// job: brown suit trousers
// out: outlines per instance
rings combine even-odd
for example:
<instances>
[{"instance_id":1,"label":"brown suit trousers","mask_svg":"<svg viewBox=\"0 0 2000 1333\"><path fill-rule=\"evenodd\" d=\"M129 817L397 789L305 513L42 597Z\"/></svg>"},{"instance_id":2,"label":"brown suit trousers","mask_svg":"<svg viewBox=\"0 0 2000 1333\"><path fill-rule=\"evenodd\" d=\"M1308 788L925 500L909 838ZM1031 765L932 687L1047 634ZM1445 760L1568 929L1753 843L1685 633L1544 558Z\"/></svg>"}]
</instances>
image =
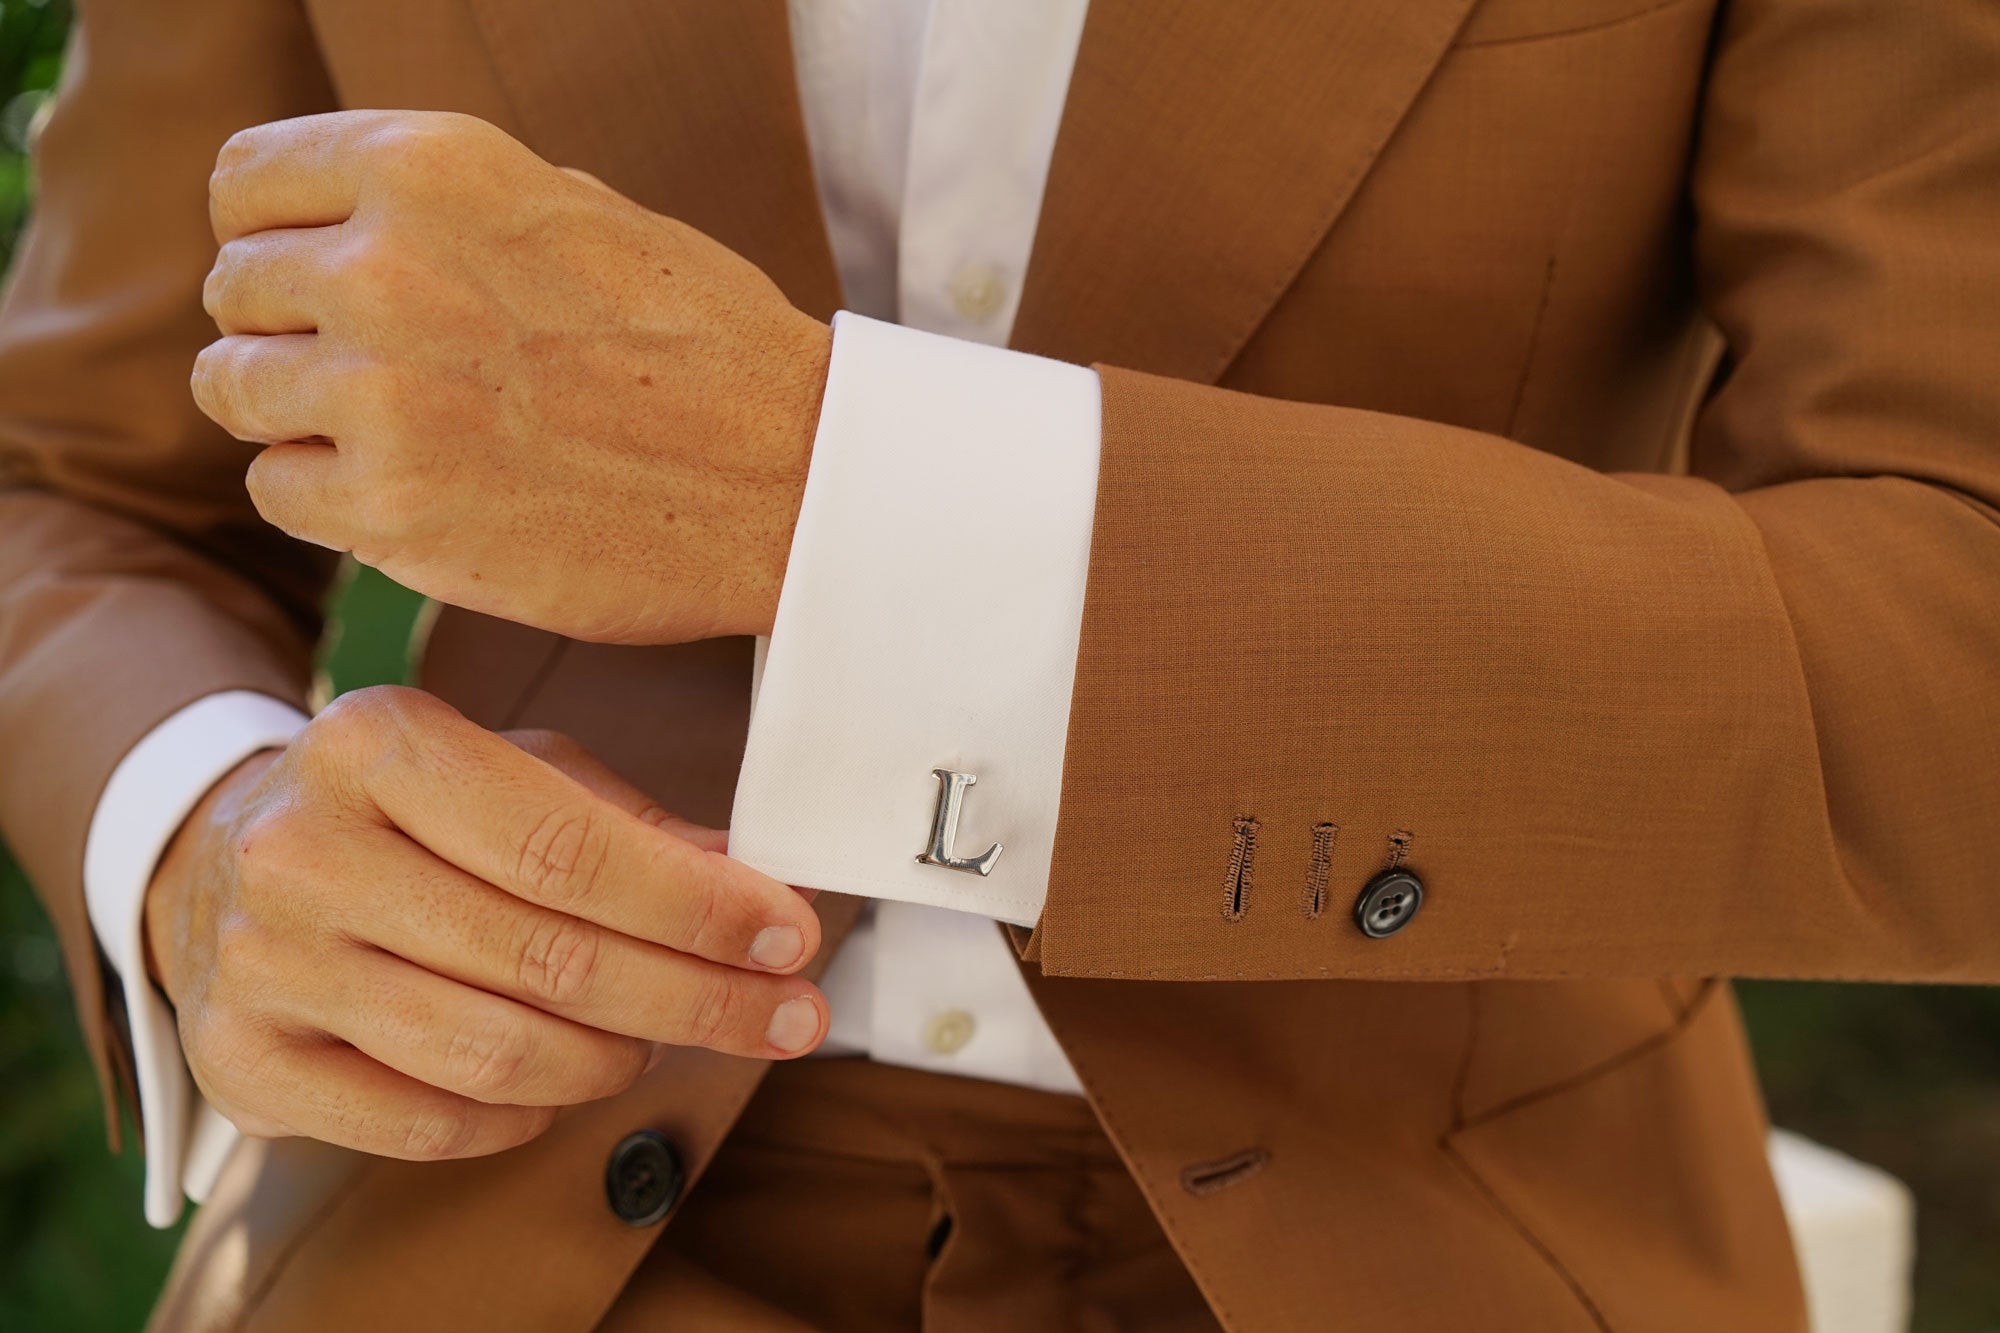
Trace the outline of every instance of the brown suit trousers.
<instances>
[{"instance_id":1,"label":"brown suit trousers","mask_svg":"<svg viewBox=\"0 0 2000 1333\"><path fill-rule=\"evenodd\" d=\"M1015 331L1019 347L1102 367L1102 468L1052 881L1038 929L1016 940L1033 994L1088 1089L1090 1106L1216 1319L1228 1329L1796 1329L1803 1317L1741 1031L1723 976L2000 980L2000 10L1987 0L1095 0L1084 33ZM198 298L212 256L203 185L218 144L239 126L341 105L469 111L736 248L817 316L840 302L809 171L780 0L93 0L39 155L41 195L0 326L0 823L61 927L84 1027L111 1089L126 1065L80 896L80 852L98 790L122 754L160 718L219 688L302 698L328 561L259 523L240 486L247 454L192 409L185 380L210 331ZM291 1141L245 1151L192 1231L167 1299L175 1328L588 1330L673 1226L626 1228L604 1206L605 1154L637 1127L670 1135L699 1176L765 1070L688 1049L618 1099L577 1108L535 1144L488 1160L413 1166ZM743 736L746 644L635 651L579 644L445 610L429 639L424 679L480 723L564 728L691 818L724 818ZM1423 877L1424 913L1390 940L1358 932L1347 905L1393 859ZM857 905L822 897L832 941Z\"/></svg>"},{"instance_id":2,"label":"brown suit trousers","mask_svg":"<svg viewBox=\"0 0 2000 1333\"><path fill-rule=\"evenodd\" d=\"M785 1063L767 1076L688 1203L627 1284L598 1333L717 1329L778 1333L938 1330L1003 1333L1032 1329L1129 1329L1157 1333L1215 1333L1218 1325L1087 1104L1076 1097L884 1066L856 1058Z\"/></svg>"}]
</instances>

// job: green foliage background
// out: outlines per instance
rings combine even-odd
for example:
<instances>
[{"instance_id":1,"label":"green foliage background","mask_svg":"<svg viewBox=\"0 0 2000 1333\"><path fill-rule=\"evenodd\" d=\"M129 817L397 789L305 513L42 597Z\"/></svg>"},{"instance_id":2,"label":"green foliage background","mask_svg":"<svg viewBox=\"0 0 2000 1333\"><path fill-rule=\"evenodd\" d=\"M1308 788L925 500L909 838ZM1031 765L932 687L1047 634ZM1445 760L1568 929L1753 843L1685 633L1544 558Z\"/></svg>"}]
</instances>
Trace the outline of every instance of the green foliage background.
<instances>
[{"instance_id":1,"label":"green foliage background","mask_svg":"<svg viewBox=\"0 0 2000 1333\"><path fill-rule=\"evenodd\" d=\"M1919 1199L1918 1331L1925 1333L2000 1330L2000 990L1756 983L1740 987L1775 1121L1893 1171L1912 1186ZM108 1155L92 1076L80 1045L52 931L19 872L0 853L0 1330L122 1330L138 1328L165 1272L178 1232L151 1232L140 1216L141 1165L136 1154ZM58 73L69 0L0 0L0 257L12 250L30 195L24 150L35 116ZM337 689L401 679L416 597L364 569L342 583L324 664ZM9 755L1 763L33 762L33 756Z\"/></svg>"}]
</instances>

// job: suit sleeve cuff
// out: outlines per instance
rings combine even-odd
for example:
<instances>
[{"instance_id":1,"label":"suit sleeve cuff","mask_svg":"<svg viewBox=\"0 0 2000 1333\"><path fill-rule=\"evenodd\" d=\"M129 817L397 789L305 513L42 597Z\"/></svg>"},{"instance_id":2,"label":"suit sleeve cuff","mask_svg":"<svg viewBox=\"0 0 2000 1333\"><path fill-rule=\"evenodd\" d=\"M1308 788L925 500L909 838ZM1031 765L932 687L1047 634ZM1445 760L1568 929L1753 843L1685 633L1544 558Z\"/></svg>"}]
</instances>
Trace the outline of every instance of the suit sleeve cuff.
<instances>
[{"instance_id":1,"label":"suit sleeve cuff","mask_svg":"<svg viewBox=\"0 0 2000 1333\"><path fill-rule=\"evenodd\" d=\"M1100 426L1098 375L1085 368L843 314L836 316L832 360L807 484L772 636L761 658L747 746L732 819L731 853L766 873L801 886L974 912L1026 927L1038 919L1047 890L1095 504ZM974 776L964 791L952 851L968 860L1000 845L987 875L924 863L942 784L937 769Z\"/></svg>"},{"instance_id":2,"label":"suit sleeve cuff","mask_svg":"<svg viewBox=\"0 0 2000 1333\"><path fill-rule=\"evenodd\" d=\"M149 979L143 944L143 899L158 860L184 819L215 782L256 751L286 745L307 720L296 708L258 692L230 691L203 697L169 717L131 749L112 772L93 813L85 846L84 889L93 932L120 980L130 1028L146 1153L145 1216L154 1227L168 1227L180 1216L182 1195L203 1198L234 1138L228 1124L198 1097L185 1063L172 1010Z\"/></svg>"}]
</instances>

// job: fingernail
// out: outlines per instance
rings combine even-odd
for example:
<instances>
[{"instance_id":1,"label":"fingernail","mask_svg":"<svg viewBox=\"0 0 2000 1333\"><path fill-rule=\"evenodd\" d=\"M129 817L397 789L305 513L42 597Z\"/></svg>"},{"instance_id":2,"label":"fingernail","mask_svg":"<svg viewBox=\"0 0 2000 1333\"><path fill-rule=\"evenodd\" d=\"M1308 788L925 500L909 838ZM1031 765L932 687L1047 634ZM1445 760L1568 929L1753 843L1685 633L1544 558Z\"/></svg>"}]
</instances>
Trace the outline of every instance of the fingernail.
<instances>
[{"instance_id":1,"label":"fingernail","mask_svg":"<svg viewBox=\"0 0 2000 1333\"><path fill-rule=\"evenodd\" d=\"M770 1045L788 1054L803 1050L818 1033L820 1022L818 1009L810 996L801 995L781 1003L775 1010L767 1032L767 1040Z\"/></svg>"},{"instance_id":2,"label":"fingernail","mask_svg":"<svg viewBox=\"0 0 2000 1333\"><path fill-rule=\"evenodd\" d=\"M663 1043L655 1043L644 1068L644 1072L649 1073L664 1059L667 1052L667 1046Z\"/></svg>"},{"instance_id":3,"label":"fingernail","mask_svg":"<svg viewBox=\"0 0 2000 1333\"><path fill-rule=\"evenodd\" d=\"M803 933L795 926L783 925L764 928L755 937L749 951L750 960L757 965L774 970L786 969L798 962L804 948Z\"/></svg>"}]
</instances>

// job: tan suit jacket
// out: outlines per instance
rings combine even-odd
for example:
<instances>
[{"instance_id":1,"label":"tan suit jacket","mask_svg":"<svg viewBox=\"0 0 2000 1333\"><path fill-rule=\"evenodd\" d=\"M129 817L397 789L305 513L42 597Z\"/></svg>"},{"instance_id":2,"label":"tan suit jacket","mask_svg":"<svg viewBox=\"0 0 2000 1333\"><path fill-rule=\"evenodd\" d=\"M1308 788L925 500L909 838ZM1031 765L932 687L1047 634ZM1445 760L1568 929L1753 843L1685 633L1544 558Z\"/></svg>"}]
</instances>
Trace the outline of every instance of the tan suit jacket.
<instances>
[{"instance_id":1,"label":"tan suit jacket","mask_svg":"<svg viewBox=\"0 0 2000 1333\"><path fill-rule=\"evenodd\" d=\"M2000 981L2000 9L1986 0L1095 0L1087 22L1017 323L1017 346L1104 367L1103 465L1052 885L1023 970L1105 1125L1220 1319L1232 1329L1787 1329L1803 1319L1741 1031L1723 975ZM113 1084L125 1063L78 887L85 826L107 773L149 727L201 694L237 686L300 699L329 562L260 524L240 485L248 455L194 411L186 376L204 342L205 180L218 144L238 126L342 105L464 109L741 251L820 317L840 299L814 196L780 0L93 0L42 152L40 201L0 331L0 821L61 926L86 1034ZM760 1079L761 1065L690 1050L514 1153L416 1166L291 1141L242 1153L193 1230L160 1318L169 1327L589 1329L657 1235L612 1217L601 1184L610 1145L639 1126L667 1132L697 1172ZM742 743L747 645L596 648L447 610L429 642L426 682L484 724L564 728L691 817L722 820ZM1429 901L1406 931L1370 940L1347 905L1391 858L1421 874ZM1247 874L1232 876L1239 821L1253 819ZM832 939L857 904L824 898Z\"/></svg>"}]
</instances>

